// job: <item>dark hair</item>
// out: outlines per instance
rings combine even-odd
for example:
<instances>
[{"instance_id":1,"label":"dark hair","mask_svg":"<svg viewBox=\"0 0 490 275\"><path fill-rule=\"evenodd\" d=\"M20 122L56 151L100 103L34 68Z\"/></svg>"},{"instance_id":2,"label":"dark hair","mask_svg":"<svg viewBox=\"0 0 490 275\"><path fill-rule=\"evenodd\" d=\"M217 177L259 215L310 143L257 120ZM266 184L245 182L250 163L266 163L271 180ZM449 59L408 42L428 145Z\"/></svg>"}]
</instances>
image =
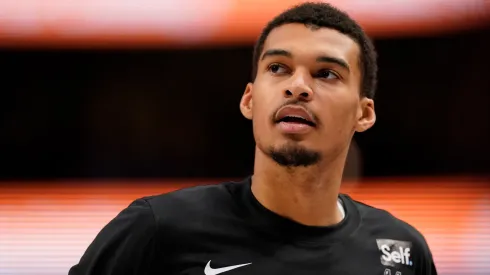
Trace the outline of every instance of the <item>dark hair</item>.
<instances>
[{"instance_id":1,"label":"dark hair","mask_svg":"<svg viewBox=\"0 0 490 275\"><path fill-rule=\"evenodd\" d=\"M264 46L265 41L272 30L283 25L293 23L300 23L313 29L324 28L329 28L334 29L348 36L358 43L361 53L359 63L361 71L361 95L370 98L374 97L377 81L377 55L373 43L358 23L351 18L344 12L326 3L315 3L307 2L288 9L270 21L264 29L255 45L254 49L252 73L252 79L256 79L258 62Z\"/></svg>"}]
</instances>

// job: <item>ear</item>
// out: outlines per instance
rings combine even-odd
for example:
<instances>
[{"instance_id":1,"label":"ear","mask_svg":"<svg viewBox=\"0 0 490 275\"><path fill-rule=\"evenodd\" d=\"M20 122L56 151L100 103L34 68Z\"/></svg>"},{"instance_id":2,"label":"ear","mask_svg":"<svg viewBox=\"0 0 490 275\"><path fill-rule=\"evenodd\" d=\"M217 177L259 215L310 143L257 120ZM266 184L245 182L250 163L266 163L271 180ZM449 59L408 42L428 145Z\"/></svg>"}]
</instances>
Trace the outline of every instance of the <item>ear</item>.
<instances>
[{"instance_id":1,"label":"ear","mask_svg":"<svg viewBox=\"0 0 490 275\"><path fill-rule=\"evenodd\" d=\"M253 101L252 97L253 83L248 83L242 96L240 103L240 108L242 115L246 118L250 120L252 120L253 115L252 114L252 109Z\"/></svg>"},{"instance_id":2,"label":"ear","mask_svg":"<svg viewBox=\"0 0 490 275\"><path fill-rule=\"evenodd\" d=\"M356 132L363 132L367 130L373 126L376 120L375 108L374 107L374 102L371 98L363 97L360 101L360 102L357 119L357 123L355 129Z\"/></svg>"}]
</instances>

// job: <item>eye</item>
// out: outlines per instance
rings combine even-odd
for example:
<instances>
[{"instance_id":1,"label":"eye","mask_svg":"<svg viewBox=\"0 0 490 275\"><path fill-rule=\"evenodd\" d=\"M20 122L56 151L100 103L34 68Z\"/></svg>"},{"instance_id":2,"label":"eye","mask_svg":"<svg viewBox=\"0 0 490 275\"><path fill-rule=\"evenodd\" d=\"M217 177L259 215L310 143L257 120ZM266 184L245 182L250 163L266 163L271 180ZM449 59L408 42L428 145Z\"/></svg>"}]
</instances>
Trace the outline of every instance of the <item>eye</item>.
<instances>
[{"instance_id":1,"label":"eye","mask_svg":"<svg viewBox=\"0 0 490 275\"><path fill-rule=\"evenodd\" d=\"M340 79L340 76L338 74L331 70L325 69L327 70L322 70L317 73L316 76L317 77L327 79Z\"/></svg>"},{"instance_id":2,"label":"eye","mask_svg":"<svg viewBox=\"0 0 490 275\"><path fill-rule=\"evenodd\" d=\"M288 72L288 69L284 66L280 64L275 63L270 65L269 65L267 70L273 74L283 74Z\"/></svg>"}]
</instances>

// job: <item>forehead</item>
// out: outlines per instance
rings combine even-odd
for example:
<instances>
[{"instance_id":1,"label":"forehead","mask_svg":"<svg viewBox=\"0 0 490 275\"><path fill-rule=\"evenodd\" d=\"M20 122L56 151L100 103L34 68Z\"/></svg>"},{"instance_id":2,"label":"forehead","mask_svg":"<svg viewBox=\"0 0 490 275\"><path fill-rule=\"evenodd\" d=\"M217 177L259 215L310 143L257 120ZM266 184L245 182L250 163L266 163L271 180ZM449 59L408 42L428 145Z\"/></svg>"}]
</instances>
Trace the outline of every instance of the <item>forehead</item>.
<instances>
[{"instance_id":1,"label":"forehead","mask_svg":"<svg viewBox=\"0 0 490 275\"><path fill-rule=\"evenodd\" d=\"M293 24L286 24L278 27L272 30L264 43L263 52L269 49L282 49L291 52L293 56L310 57L315 58L320 55L325 55L343 59L348 62L349 66L358 70L359 50L359 46L352 38L333 29L327 28L319 28L313 29L302 24L295 23Z\"/></svg>"}]
</instances>

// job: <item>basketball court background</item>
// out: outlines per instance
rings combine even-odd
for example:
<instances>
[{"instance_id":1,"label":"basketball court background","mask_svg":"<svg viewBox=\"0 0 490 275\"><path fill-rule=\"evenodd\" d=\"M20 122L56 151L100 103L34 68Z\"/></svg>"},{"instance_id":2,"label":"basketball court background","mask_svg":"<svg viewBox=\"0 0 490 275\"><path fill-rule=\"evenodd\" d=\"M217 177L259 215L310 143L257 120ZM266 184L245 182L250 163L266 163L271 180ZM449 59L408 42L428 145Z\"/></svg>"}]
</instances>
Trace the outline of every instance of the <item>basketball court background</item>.
<instances>
[{"instance_id":1,"label":"basketball court background","mask_svg":"<svg viewBox=\"0 0 490 275\"><path fill-rule=\"evenodd\" d=\"M42 274L51 275L66 274L67 270L77 261L98 232L106 224L133 200L140 197L168 192L177 189L200 184L213 184L221 181L194 181L166 182L84 182L46 183L17 187L13 185L0 187L0 274ZM479 179L419 179L389 180L385 179L361 184L345 183L342 191L348 193L355 199L387 210L418 228L425 236L430 246L439 272L446 275L479 274L489 274L490 268L490 186ZM196 204L205 203L196 200Z\"/></svg>"}]
</instances>

